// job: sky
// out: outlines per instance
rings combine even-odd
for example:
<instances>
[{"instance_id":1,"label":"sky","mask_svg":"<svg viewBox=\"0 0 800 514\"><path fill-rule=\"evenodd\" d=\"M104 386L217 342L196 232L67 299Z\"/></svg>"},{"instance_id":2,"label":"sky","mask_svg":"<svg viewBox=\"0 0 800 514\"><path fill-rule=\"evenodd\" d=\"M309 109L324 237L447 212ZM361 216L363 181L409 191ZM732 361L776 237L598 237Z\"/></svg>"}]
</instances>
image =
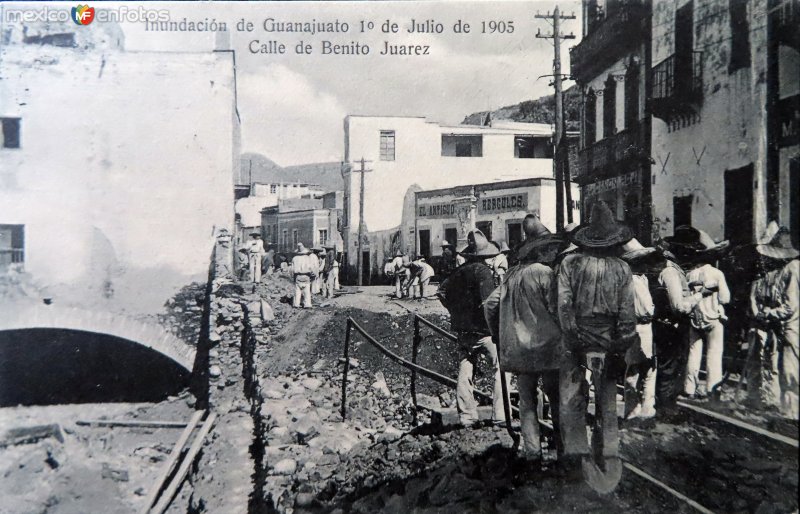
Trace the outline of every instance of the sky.
<instances>
[{"instance_id":1,"label":"sky","mask_svg":"<svg viewBox=\"0 0 800 514\"><path fill-rule=\"evenodd\" d=\"M553 51L552 40L536 38L537 30L549 35L553 29L547 20L534 18L534 14L551 12L557 3L544 1L440 1L420 2L343 2L141 3L149 9L167 9L171 21L226 22L231 47L236 51L239 112L242 119L242 152L259 152L280 165L342 160L344 151L343 119L347 114L421 116L447 124L457 124L469 113L497 108L552 93L551 77L537 78L552 73ZM123 23L127 51L208 51L216 45L213 32L147 32L143 23ZM267 17L279 22L345 22L350 25L348 33L319 34L267 33L262 26ZM323 39L346 46L353 42L370 45L369 56L321 55ZM385 40L393 44L429 46L428 56L380 56ZM562 43L562 72L569 73L569 48L580 39L580 17L562 22L562 32L576 34L576 39ZM440 22L445 30L440 34L408 34L411 19ZM249 48L274 41L285 44L286 54L253 54ZM506 32L481 33L482 22L505 22ZM557 2L563 14L580 15L580 2ZM293 50L300 40L313 45L313 55L297 55ZM470 34L455 34L452 27L459 19L471 26ZM385 34L380 30L385 21L398 24L398 33ZM240 20L253 23L253 32L235 30ZM361 22L374 24L372 30L360 31ZM508 31L509 21L514 25L513 34ZM113 8L117 3L107 3L103 7Z\"/></svg>"}]
</instances>

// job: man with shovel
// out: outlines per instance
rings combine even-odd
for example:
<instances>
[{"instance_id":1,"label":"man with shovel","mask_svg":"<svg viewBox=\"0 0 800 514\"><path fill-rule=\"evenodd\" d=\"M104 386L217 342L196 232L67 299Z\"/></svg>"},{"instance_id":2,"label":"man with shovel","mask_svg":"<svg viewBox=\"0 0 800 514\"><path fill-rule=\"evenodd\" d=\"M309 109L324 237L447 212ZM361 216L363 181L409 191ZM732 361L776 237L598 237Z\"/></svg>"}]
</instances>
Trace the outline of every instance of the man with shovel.
<instances>
[{"instance_id":1,"label":"man with shovel","mask_svg":"<svg viewBox=\"0 0 800 514\"><path fill-rule=\"evenodd\" d=\"M565 457L582 457L584 478L596 490L602 493L611 492L620 480L622 467L619 455L619 438L616 408L616 379L625 372L624 354L637 339L632 272L628 264L619 258L620 246L633 238L630 229L614 220L606 203L599 201L593 205L589 223L573 232L572 239L581 251L566 256L560 266L558 278L558 314L568 357L590 369L595 390L595 418L592 436L593 458L589 458L589 450L584 425L577 422L584 419L586 411L586 400L583 394L564 394L565 390L574 392L584 387L584 372L576 366L562 378L568 382L562 388L560 419L565 426L576 426L580 429L562 431Z\"/></svg>"}]
</instances>

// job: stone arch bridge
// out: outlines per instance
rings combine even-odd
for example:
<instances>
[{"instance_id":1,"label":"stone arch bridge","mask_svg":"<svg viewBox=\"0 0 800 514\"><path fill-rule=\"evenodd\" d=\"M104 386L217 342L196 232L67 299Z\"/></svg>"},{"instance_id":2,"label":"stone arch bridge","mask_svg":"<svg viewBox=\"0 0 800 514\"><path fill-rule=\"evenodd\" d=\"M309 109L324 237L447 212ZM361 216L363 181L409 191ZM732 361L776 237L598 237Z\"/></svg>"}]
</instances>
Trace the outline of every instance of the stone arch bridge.
<instances>
[{"instance_id":1,"label":"stone arch bridge","mask_svg":"<svg viewBox=\"0 0 800 514\"><path fill-rule=\"evenodd\" d=\"M12 305L0 307L0 331L35 329L62 329L88 332L108 335L127 340L155 351L167 357L191 373L195 358L195 348L178 338L156 323L149 323L127 316L100 311L95 311L74 307L63 307L52 305Z\"/></svg>"}]
</instances>

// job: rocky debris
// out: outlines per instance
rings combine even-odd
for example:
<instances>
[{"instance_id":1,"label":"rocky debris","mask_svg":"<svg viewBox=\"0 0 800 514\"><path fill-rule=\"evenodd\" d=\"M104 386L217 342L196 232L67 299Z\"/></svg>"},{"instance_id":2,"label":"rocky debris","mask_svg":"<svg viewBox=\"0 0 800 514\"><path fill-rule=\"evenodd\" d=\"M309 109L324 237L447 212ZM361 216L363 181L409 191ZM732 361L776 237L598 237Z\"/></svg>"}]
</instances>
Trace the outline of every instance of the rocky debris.
<instances>
[{"instance_id":1,"label":"rocky debris","mask_svg":"<svg viewBox=\"0 0 800 514\"><path fill-rule=\"evenodd\" d=\"M112 468L108 463L103 463L101 473L101 477L104 479L110 479L116 482L125 482L129 481L129 474L127 470L122 469L118 469Z\"/></svg>"},{"instance_id":2,"label":"rocky debris","mask_svg":"<svg viewBox=\"0 0 800 514\"><path fill-rule=\"evenodd\" d=\"M197 344L200 332L202 311L205 300L205 291L206 285L202 283L193 283L184 287L164 304L166 313L158 315L158 322L187 343L193 345Z\"/></svg>"},{"instance_id":3,"label":"rocky debris","mask_svg":"<svg viewBox=\"0 0 800 514\"><path fill-rule=\"evenodd\" d=\"M0 448L2 447L21 444L32 443L43 439L52 437L63 444L64 436L59 424L49 424L47 425L38 425L34 426L13 428L6 431L0 440Z\"/></svg>"}]
</instances>

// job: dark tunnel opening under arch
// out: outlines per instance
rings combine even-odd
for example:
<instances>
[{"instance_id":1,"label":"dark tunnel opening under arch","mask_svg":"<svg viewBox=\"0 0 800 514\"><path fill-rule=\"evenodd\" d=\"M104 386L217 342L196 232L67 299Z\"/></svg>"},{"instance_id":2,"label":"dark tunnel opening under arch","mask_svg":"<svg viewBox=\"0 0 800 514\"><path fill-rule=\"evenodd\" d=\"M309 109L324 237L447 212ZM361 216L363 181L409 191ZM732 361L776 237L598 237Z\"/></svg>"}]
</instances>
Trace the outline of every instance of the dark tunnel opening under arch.
<instances>
[{"instance_id":1,"label":"dark tunnel opening under arch","mask_svg":"<svg viewBox=\"0 0 800 514\"><path fill-rule=\"evenodd\" d=\"M179 364L157 351L132 341L111 335L77 330L49 328L27 329L0 331L0 407L19 405L49 405L75 403L132 402L157 402L188 387L191 374Z\"/></svg>"}]
</instances>

